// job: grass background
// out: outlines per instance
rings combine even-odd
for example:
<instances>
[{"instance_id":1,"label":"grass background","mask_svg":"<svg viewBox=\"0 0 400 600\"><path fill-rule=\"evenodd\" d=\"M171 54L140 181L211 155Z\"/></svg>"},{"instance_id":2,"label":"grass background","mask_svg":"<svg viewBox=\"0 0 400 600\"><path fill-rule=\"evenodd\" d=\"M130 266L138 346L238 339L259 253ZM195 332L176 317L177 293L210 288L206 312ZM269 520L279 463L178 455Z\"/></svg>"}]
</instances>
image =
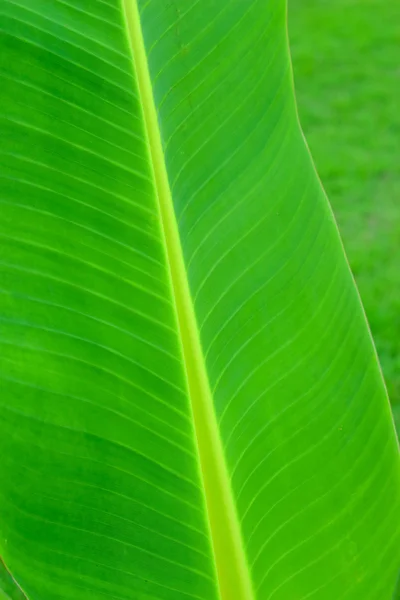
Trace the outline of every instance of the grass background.
<instances>
[{"instance_id":1,"label":"grass background","mask_svg":"<svg viewBox=\"0 0 400 600\"><path fill-rule=\"evenodd\" d=\"M365 308L382 366L398 431L400 433L400 0L289 0L289 32L298 105L302 125L316 165L334 211L346 250Z\"/></svg>"}]
</instances>

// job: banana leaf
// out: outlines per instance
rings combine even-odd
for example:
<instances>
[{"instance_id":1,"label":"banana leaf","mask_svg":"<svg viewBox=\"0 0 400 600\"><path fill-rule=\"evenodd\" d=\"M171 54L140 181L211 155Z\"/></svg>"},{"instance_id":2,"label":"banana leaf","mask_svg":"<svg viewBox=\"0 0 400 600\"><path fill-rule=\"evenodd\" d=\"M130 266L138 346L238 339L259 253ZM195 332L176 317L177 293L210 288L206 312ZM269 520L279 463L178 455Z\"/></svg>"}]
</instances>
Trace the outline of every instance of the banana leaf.
<instances>
[{"instance_id":1,"label":"banana leaf","mask_svg":"<svg viewBox=\"0 0 400 600\"><path fill-rule=\"evenodd\" d=\"M0 133L0 555L4 564L2 596L32 600L374 600L392 599L400 558L400 476L398 447L387 395L368 326L332 214L299 125L293 89L284 0L3 0L0 6Z\"/></svg>"}]
</instances>

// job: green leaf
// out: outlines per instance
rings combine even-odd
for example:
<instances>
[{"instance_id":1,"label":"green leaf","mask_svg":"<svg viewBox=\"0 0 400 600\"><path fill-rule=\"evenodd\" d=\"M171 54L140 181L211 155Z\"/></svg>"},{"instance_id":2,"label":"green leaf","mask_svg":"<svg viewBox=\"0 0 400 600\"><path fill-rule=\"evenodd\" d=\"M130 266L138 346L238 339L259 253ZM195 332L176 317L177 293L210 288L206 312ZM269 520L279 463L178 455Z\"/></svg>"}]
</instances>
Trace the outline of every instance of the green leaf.
<instances>
[{"instance_id":1,"label":"green leaf","mask_svg":"<svg viewBox=\"0 0 400 600\"><path fill-rule=\"evenodd\" d=\"M2 560L0 558L0 600L26 600L26 596L13 578Z\"/></svg>"},{"instance_id":2,"label":"green leaf","mask_svg":"<svg viewBox=\"0 0 400 600\"><path fill-rule=\"evenodd\" d=\"M400 596L400 570L397 576L397 579L394 592L393 599L394 600L399 600Z\"/></svg>"},{"instance_id":3,"label":"green leaf","mask_svg":"<svg viewBox=\"0 0 400 600\"><path fill-rule=\"evenodd\" d=\"M102 0L4 0L1 6L0 295L1 392L0 397L0 552L8 571L30 600L358 600L391 599L399 563L399 455L390 409L372 341L328 202L317 177L297 119L286 31L286 6L284 0Z\"/></svg>"}]
</instances>

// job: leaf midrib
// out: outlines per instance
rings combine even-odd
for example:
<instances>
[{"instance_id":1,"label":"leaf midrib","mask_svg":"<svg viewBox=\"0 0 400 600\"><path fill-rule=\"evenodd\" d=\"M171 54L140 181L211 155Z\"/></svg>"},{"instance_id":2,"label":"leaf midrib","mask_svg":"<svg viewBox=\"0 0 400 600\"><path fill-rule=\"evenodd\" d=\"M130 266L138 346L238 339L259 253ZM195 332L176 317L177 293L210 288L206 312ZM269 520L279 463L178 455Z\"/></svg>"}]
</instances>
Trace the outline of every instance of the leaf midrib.
<instances>
[{"instance_id":1,"label":"leaf midrib","mask_svg":"<svg viewBox=\"0 0 400 600\"><path fill-rule=\"evenodd\" d=\"M133 68L137 80L149 157L158 204L161 232L164 242L177 321L191 407L206 508L221 600L255 600L242 539L216 419L200 338L189 287L163 151L137 0L121 0L128 42L131 52Z\"/></svg>"}]
</instances>

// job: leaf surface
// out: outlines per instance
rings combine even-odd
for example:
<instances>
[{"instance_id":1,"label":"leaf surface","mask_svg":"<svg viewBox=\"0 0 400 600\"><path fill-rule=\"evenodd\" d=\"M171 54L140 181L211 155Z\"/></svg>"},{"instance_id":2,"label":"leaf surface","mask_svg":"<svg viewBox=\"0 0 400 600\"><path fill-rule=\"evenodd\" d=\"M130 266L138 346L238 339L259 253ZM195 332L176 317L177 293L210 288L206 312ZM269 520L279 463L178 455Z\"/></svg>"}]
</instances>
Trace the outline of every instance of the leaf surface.
<instances>
[{"instance_id":1,"label":"leaf surface","mask_svg":"<svg viewBox=\"0 0 400 600\"><path fill-rule=\"evenodd\" d=\"M29 600L360 600L391 599L399 563L399 470L398 449L387 396L366 321L331 212L298 124L288 50L285 1L134 0L6 0L1 4L0 293L1 392L0 397L0 555Z\"/></svg>"}]
</instances>

